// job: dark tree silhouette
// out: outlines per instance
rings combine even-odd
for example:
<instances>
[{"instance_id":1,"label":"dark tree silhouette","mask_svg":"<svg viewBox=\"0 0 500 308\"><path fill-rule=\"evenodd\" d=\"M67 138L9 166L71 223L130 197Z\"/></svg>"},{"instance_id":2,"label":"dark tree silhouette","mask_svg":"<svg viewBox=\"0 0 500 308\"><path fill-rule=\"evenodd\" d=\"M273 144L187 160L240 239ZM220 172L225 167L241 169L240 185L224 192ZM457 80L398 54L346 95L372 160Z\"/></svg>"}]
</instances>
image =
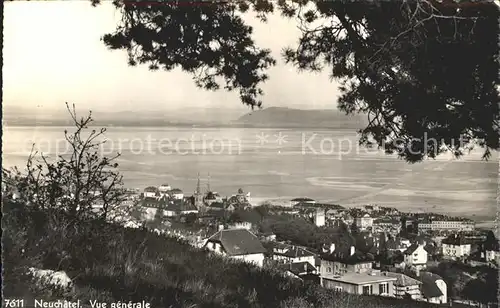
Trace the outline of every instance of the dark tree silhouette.
<instances>
[{"instance_id":1,"label":"dark tree silhouette","mask_svg":"<svg viewBox=\"0 0 500 308\"><path fill-rule=\"evenodd\" d=\"M305 0L283 1L258 0L217 2L202 2L193 0L135 1L115 1L114 5L122 14L122 19L115 32L102 36L105 43L110 49L124 49L128 51L130 64L148 64L151 69L171 70L178 66L192 74L196 85L211 90L218 90L223 83L226 90L238 90L243 104L260 107L261 83L268 79L264 71L276 63L269 50L257 47L251 38L252 28L246 25L239 14L252 9L264 22L268 13L279 12L284 16L298 20L302 35L297 46L285 48L283 54L286 61L295 65L301 70L315 71L329 68L332 77L341 82L339 108L346 113L366 113L370 122L361 132L360 143L366 145L376 143L390 153L397 152L400 157L410 162L415 162L450 150L457 157L476 144L485 149L484 158L489 158L491 149L499 149L499 134L497 40L499 10L495 3L488 1L423 0L409 1L325 1ZM95 6L100 0L92 0Z\"/></svg>"}]
</instances>

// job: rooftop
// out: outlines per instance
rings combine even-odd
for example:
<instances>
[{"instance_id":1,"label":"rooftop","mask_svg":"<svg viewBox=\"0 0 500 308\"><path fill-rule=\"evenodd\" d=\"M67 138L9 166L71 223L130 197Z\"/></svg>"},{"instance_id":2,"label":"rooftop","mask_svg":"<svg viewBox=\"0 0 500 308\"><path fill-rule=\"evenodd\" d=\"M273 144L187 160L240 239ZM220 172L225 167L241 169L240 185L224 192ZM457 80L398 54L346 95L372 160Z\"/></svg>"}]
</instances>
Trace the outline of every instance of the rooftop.
<instances>
[{"instance_id":1,"label":"rooftop","mask_svg":"<svg viewBox=\"0 0 500 308\"><path fill-rule=\"evenodd\" d=\"M286 271L289 271L298 276L299 275L303 273L308 273L316 271L316 269L311 263L304 261L305 262L301 262L284 264L279 265L279 269Z\"/></svg>"},{"instance_id":2,"label":"rooftop","mask_svg":"<svg viewBox=\"0 0 500 308\"><path fill-rule=\"evenodd\" d=\"M468 239L462 236L458 236L455 234L453 234L442 240L442 244L444 244L458 246L471 244L471 241Z\"/></svg>"},{"instance_id":3,"label":"rooftop","mask_svg":"<svg viewBox=\"0 0 500 308\"><path fill-rule=\"evenodd\" d=\"M286 250L282 253L278 252L274 252L274 254L289 257L291 258L300 257L315 256L315 254L305 249L299 247L293 246L284 246L286 247L280 246L282 247L274 247L282 250Z\"/></svg>"},{"instance_id":4,"label":"rooftop","mask_svg":"<svg viewBox=\"0 0 500 308\"><path fill-rule=\"evenodd\" d=\"M439 288L436 283L437 280L441 280L443 279L439 276L433 273L429 272L421 272L420 280L422 281L422 293L425 298L431 298L438 297L443 295L442 291Z\"/></svg>"},{"instance_id":5,"label":"rooftop","mask_svg":"<svg viewBox=\"0 0 500 308\"><path fill-rule=\"evenodd\" d=\"M397 279L393 285L405 287L410 286L419 285L423 284L420 281L410 277L401 273L387 272L382 272L382 276L383 275Z\"/></svg>"},{"instance_id":6,"label":"rooftop","mask_svg":"<svg viewBox=\"0 0 500 308\"><path fill-rule=\"evenodd\" d=\"M374 261L373 259L372 259L367 255L357 252L350 256L347 252L342 254L343 253L336 252L332 254L328 253L324 254L321 255L321 260L337 262L347 264L351 264L370 263Z\"/></svg>"},{"instance_id":7,"label":"rooftop","mask_svg":"<svg viewBox=\"0 0 500 308\"><path fill-rule=\"evenodd\" d=\"M220 243L227 254L231 256L253 254L266 253L267 251L259 240L254 234L249 231L245 229L231 229L227 230L222 230L216 233L209 238L206 242L216 242Z\"/></svg>"},{"instance_id":8,"label":"rooftop","mask_svg":"<svg viewBox=\"0 0 500 308\"><path fill-rule=\"evenodd\" d=\"M397 278L389 277L385 275L380 274L358 273L354 273L350 272L352 273L347 273L342 275L338 277L330 278L322 278L324 279L342 282L345 283L357 285L367 284L379 282L397 281Z\"/></svg>"}]
</instances>

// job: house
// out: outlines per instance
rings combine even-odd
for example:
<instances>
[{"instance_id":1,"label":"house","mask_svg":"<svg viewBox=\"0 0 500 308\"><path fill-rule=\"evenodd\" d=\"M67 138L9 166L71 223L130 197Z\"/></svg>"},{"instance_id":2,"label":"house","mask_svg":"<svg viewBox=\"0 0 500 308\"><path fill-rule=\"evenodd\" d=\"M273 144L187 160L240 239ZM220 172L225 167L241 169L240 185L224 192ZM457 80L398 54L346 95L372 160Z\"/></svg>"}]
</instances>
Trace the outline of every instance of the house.
<instances>
[{"instance_id":1,"label":"house","mask_svg":"<svg viewBox=\"0 0 500 308\"><path fill-rule=\"evenodd\" d=\"M162 211L167 207L167 203L163 200L158 199L156 198L146 197L141 200L137 205L140 212L140 216L139 219L152 220L156 218L158 214L164 214L158 211Z\"/></svg>"},{"instance_id":2,"label":"house","mask_svg":"<svg viewBox=\"0 0 500 308\"><path fill-rule=\"evenodd\" d=\"M290 201L290 206L292 207L302 203L303 204L314 204L316 201L310 198L295 198Z\"/></svg>"},{"instance_id":3,"label":"house","mask_svg":"<svg viewBox=\"0 0 500 308\"><path fill-rule=\"evenodd\" d=\"M182 215L194 214L198 214L198 210L194 204L189 200L177 199L175 199L168 202L168 205L165 211L167 211L173 215L169 217L175 216Z\"/></svg>"},{"instance_id":4,"label":"house","mask_svg":"<svg viewBox=\"0 0 500 308\"><path fill-rule=\"evenodd\" d=\"M441 241L442 247L443 256L455 259L465 257L471 255L471 242L462 236L455 234L453 234Z\"/></svg>"},{"instance_id":5,"label":"house","mask_svg":"<svg viewBox=\"0 0 500 308\"><path fill-rule=\"evenodd\" d=\"M156 187L152 186L149 186L145 188L143 194L144 198L156 198L157 196L158 191Z\"/></svg>"},{"instance_id":6,"label":"house","mask_svg":"<svg viewBox=\"0 0 500 308\"><path fill-rule=\"evenodd\" d=\"M332 253L326 253L320 256L320 276L323 278L332 278L332 277L351 272L354 273L364 273L372 270L374 259L355 251L355 247L351 246L348 253L345 252L335 251Z\"/></svg>"},{"instance_id":7,"label":"house","mask_svg":"<svg viewBox=\"0 0 500 308\"><path fill-rule=\"evenodd\" d=\"M355 218L355 224L358 229L363 231L373 227L373 219L369 214L365 214L363 215Z\"/></svg>"},{"instance_id":8,"label":"house","mask_svg":"<svg viewBox=\"0 0 500 308\"><path fill-rule=\"evenodd\" d=\"M255 264L262 267L264 259L264 255L267 251L257 237L249 231L245 229L225 229L217 232L209 238L203 246L209 250L231 258Z\"/></svg>"},{"instance_id":9,"label":"house","mask_svg":"<svg viewBox=\"0 0 500 308\"><path fill-rule=\"evenodd\" d=\"M422 242L411 245L411 246L404 251L404 262L406 266L414 267L420 269L425 268L428 260L428 252L425 250L424 245Z\"/></svg>"},{"instance_id":10,"label":"house","mask_svg":"<svg viewBox=\"0 0 500 308\"><path fill-rule=\"evenodd\" d=\"M389 272L382 272L383 275L398 279L394 283L394 296L398 298L410 298L415 300L421 298L421 288L422 282L401 273Z\"/></svg>"},{"instance_id":11,"label":"house","mask_svg":"<svg viewBox=\"0 0 500 308\"><path fill-rule=\"evenodd\" d=\"M372 229L373 227L373 232L389 232L393 234L398 234L401 230L401 226L399 221L393 218L388 217L384 217L382 218L374 219Z\"/></svg>"},{"instance_id":12,"label":"house","mask_svg":"<svg viewBox=\"0 0 500 308\"><path fill-rule=\"evenodd\" d=\"M298 278L304 280L308 280L319 281L316 268L309 262L305 261L303 262L289 263L281 264L278 268L282 271L288 276L295 278Z\"/></svg>"},{"instance_id":13,"label":"house","mask_svg":"<svg viewBox=\"0 0 500 308\"><path fill-rule=\"evenodd\" d=\"M308 219L314 224L319 227L324 226L325 224L325 209L321 208L307 208L302 211L303 215L305 215L306 219Z\"/></svg>"},{"instance_id":14,"label":"house","mask_svg":"<svg viewBox=\"0 0 500 308\"><path fill-rule=\"evenodd\" d=\"M426 301L430 303L439 304L447 304L447 286L443 279L439 276L433 273L427 272L421 272L419 277L422 284L421 286L422 300Z\"/></svg>"},{"instance_id":15,"label":"house","mask_svg":"<svg viewBox=\"0 0 500 308\"><path fill-rule=\"evenodd\" d=\"M299 247L281 244L277 243L273 249L273 260L280 261L286 263L291 263L308 262L313 265L315 265L315 254L303 248Z\"/></svg>"},{"instance_id":16,"label":"house","mask_svg":"<svg viewBox=\"0 0 500 308\"><path fill-rule=\"evenodd\" d=\"M210 192L207 192L203 200L204 204L207 206L211 206L211 204L215 202L222 203L222 197L216 192L208 191Z\"/></svg>"},{"instance_id":17,"label":"house","mask_svg":"<svg viewBox=\"0 0 500 308\"><path fill-rule=\"evenodd\" d=\"M380 271L372 270L373 271L362 273L356 273L352 272L321 279L321 285L326 288L333 289L339 292L346 292L351 294L368 295L394 296L394 283L397 279L386 275L382 275Z\"/></svg>"},{"instance_id":18,"label":"house","mask_svg":"<svg viewBox=\"0 0 500 308\"><path fill-rule=\"evenodd\" d=\"M178 188L174 188L168 191L167 192L170 197L177 200L181 200L184 199L184 194L182 190Z\"/></svg>"},{"instance_id":19,"label":"house","mask_svg":"<svg viewBox=\"0 0 500 308\"><path fill-rule=\"evenodd\" d=\"M251 208L251 204L249 203L244 195L234 195L232 196L223 202L226 204L226 210L233 211L236 209L246 209Z\"/></svg>"}]
</instances>

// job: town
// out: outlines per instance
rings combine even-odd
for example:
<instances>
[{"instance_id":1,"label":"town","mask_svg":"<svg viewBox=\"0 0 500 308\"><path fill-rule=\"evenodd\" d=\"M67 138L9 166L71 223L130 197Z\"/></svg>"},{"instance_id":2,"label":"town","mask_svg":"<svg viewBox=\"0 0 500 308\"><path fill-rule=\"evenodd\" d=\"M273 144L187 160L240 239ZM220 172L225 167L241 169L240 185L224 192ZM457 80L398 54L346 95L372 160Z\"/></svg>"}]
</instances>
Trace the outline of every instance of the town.
<instances>
[{"instance_id":1,"label":"town","mask_svg":"<svg viewBox=\"0 0 500 308\"><path fill-rule=\"evenodd\" d=\"M411 299L435 304L477 306L496 302L496 283L489 284L487 279L495 279L500 257L500 247L492 231L476 229L474 220L431 213L405 213L394 208L375 205L347 208L340 205L320 203L311 198L301 197L274 206L270 201L254 207L249 200L250 194L241 189L231 196L223 197L208 185L202 192L199 176L193 195L186 194L180 189L167 184L139 189L128 189L122 206L113 219L130 228L145 227L156 233L179 237L186 240L191 244L211 252L258 265L278 269L282 274L340 292Z\"/></svg>"}]
</instances>

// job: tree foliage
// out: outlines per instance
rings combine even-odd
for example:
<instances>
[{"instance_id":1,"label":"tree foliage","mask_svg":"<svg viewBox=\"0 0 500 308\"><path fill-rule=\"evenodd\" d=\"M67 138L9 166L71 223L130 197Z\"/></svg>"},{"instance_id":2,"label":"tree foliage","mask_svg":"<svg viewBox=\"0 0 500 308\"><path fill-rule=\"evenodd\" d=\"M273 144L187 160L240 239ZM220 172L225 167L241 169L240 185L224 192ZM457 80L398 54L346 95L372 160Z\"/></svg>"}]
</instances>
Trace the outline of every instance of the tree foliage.
<instances>
[{"instance_id":1,"label":"tree foliage","mask_svg":"<svg viewBox=\"0 0 500 308\"><path fill-rule=\"evenodd\" d=\"M484 158L490 157L490 149L498 149L499 119L497 81L498 64L497 59L498 6L489 1L420 0L412 1L330 1L308 0L279 1L261 0L218 2L202 2L193 0L135 1L114 0L114 4L123 17L115 32L103 36L104 43L110 48L127 50L130 64L148 64L151 69L171 70L177 66L192 74L196 85L209 90L216 90L222 86L228 90L238 90L243 104L260 107L262 94L261 84L267 79L266 70L276 63L268 49L256 46L251 37L252 28L245 24L240 15L251 10L264 22L268 14L276 13L298 20L301 36L297 46L284 46L283 58L300 69L312 71L329 70L332 77L341 83L338 107L346 113L363 113L368 115L369 123L361 132L360 143L367 145L374 143L410 162L420 161L426 157L433 158L447 149L458 157L477 143L485 149ZM101 1L92 0L96 6Z\"/></svg>"}]
</instances>

